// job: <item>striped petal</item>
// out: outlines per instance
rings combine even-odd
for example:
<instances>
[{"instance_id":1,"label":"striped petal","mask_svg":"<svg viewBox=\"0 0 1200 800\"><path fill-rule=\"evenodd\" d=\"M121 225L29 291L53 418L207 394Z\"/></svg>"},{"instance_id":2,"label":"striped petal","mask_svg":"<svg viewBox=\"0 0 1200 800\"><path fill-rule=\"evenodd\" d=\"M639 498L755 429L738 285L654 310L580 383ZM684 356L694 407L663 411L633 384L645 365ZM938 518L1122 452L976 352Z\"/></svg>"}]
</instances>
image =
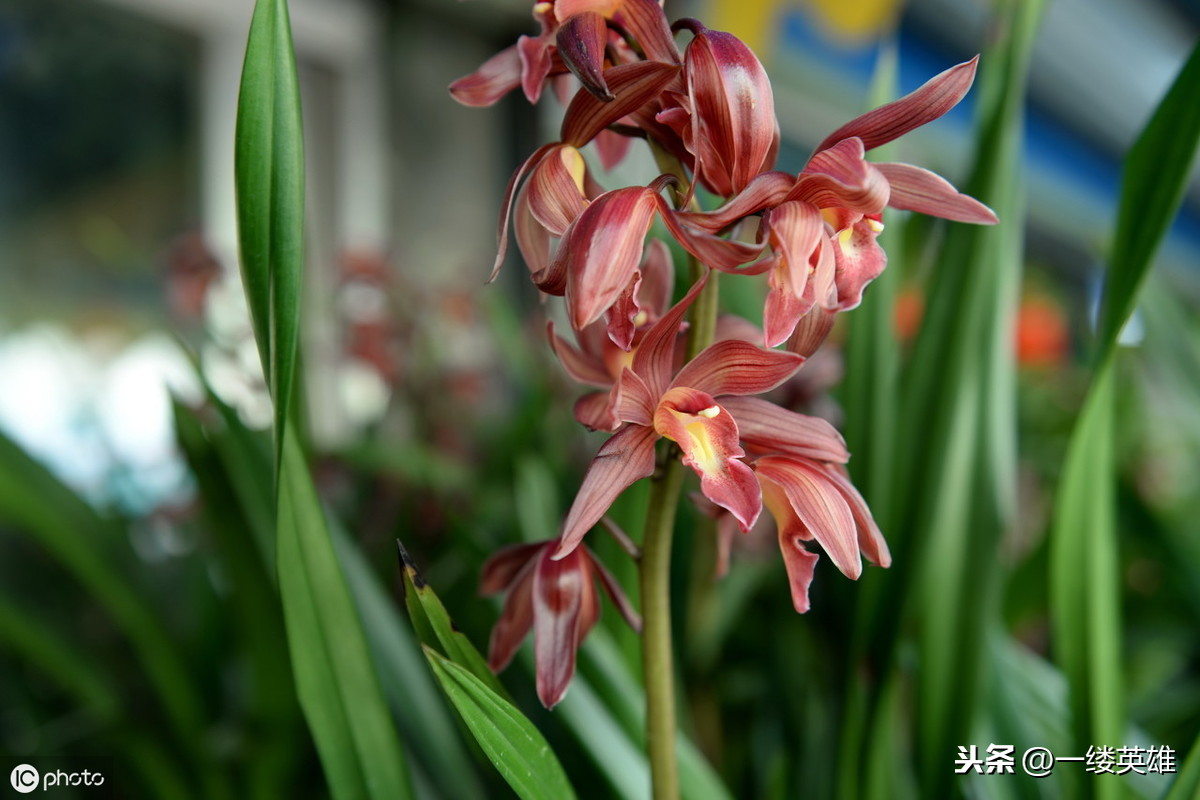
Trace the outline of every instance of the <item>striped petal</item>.
<instances>
[{"instance_id":1,"label":"striped petal","mask_svg":"<svg viewBox=\"0 0 1200 800\"><path fill-rule=\"evenodd\" d=\"M742 340L727 340L718 342L707 348L679 371L672 385L692 388L714 396L733 395L757 395L774 389L794 374L806 359L796 354L775 350L767 350Z\"/></svg>"},{"instance_id":2,"label":"striped petal","mask_svg":"<svg viewBox=\"0 0 1200 800\"><path fill-rule=\"evenodd\" d=\"M823 150L847 138L856 137L863 140L865 148L869 150L896 139L908 132L939 118L956 105L965 95L973 83L978 61L977 57L942 72L908 95L865 114L840 127L818 145L817 151Z\"/></svg>"},{"instance_id":3,"label":"striped petal","mask_svg":"<svg viewBox=\"0 0 1200 800\"><path fill-rule=\"evenodd\" d=\"M604 78L615 99L607 102L600 100L585 90L578 92L568 107L562 123L561 140L579 148L591 141L604 129L654 99L680 71L679 66L653 61L643 61L610 68L604 72Z\"/></svg>"},{"instance_id":4,"label":"striped petal","mask_svg":"<svg viewBox=\"0 0 1200 800\"><path fill-rule=\"evenodd\" d=\"M536 666L536 682L539 699L546 708L551 708L563 699L575 670L576 654L584 629L585 609L594 622L595 602L587 556L583 550L577 550L558 560L547 557L539 559L534 576L532 594ZM593 595L588 603L587 594Z\"/></svg>"},{"instance_id":5,"label":"striped petal","mask_svg":"<svg viewBox=\"0 0 1200 800\"><path fill-rule=\"evenodd\" d=\"M644 187L630 187L605 193L592 202L571 225L564 235L555 258L566 275L566 299L570 321L576 330L580 330L597 319L612 305L627 286L642 256L644 241L657 209L656 192Z\"/></svg>"},{"instance_id":6,"label":"striped petal","mask_svg":"<svg viewBox=\"0 0 1200 800\"><path fill-rule=\"evenodd\" d=\"M813 459L820 462L844 463L850 459L843 438L831 424L822 418L799 414L757 397L731 397L722 398L722 404L736 419L742 442L758 451L788 454Z\"/></svg>"},{"instance_id":7,"label":"striped petal","mask_svg":"<svg viewBox=\"0 0 1200 800\"><path fill-rule=\"evenodd\" d=\"M509 92L521 84L521 60L516 44L501 51L487 60L474 72L455 81L450 85L449 90L454 99L464 105L474 107L484 107L492 105Z\"/></svg>"},{"instance_id":8,"label":"striped petal","mask_svg":"<svg viewBox=\"0 0 1200 800\"><path fill-rule=\"evenodd\" d=\"M820 208L838 208L849 209L861 214L879 214L888 203L890 190L888 181L876 166L864 160L864 147L861 139L851 138L839 142L828 149L817 152L810 160L787 196L788 200L804 200Z\"/></svg>"},{"instance_id":9,"label":"striped petal","mask_svg":"<svg viewBox=\"0 0 1200 800\"><path fill-rule=\"evenodd\" d=\"M608 87L603 75L603 69L608 32L606 20L603 15L594 11L585 11L571 16L563 22L557 32L556 39L557 52L567 67L579 80L583 87L602 102L611 102L614 98Z\"/></svg>"},{"instance_id":10,"label":"striped petal","mask_svg":"<svg viewBox=\"0 0 1200 800\"><path fill-rule=\"evenodd\" d=\"M619 495L636 481L652 474L654 470L654 445L659 436L652 428L636 425L628 425L609 439L601 448L586 473L580 489L568 513L559 546L552 557L560 559L575 551L583 537L600 519Z\"/></svg>"},{"instance_id":11,"label":"striped petal","mask_svg":"<svg viewBox=\"0 0 1200 800\"><path fill-rule=\"evenodd\" d=\"M875 165L889 182L891 189L888 205L900 209L908 210L957 221L981 224L995 224L999 221L993 211L981 202L959 192L952 184L929 170L903 163L880 163Z\"/></svg>"},{"instance_id":12,"label":"striped petal","mask_svg":"<svg viewBox=\"0 0 1200 800\"><path fill-rule=\"evenodd\" d=\"M760 477L777 485L783 492L799 523L805 527L810 537L816 539L841 572L852 579L857 579L861 573L862 567L855 523L851 509L840 491L830 483L821 470L805 460L774 456L767 456L755 460L755 470Z\"/></svg>"},{"instance_id":13,"label":"striped petal","mask_svg":"<svg viewBox=\"0 0 1200 800\"><path fill-rule=\"evenodd\" d=\"M689 149L696 157L695 169L698 180L715 193L722 196L733 196L746 187L754 177L773 165L767 162L778 126L775 117L771 85L764 69L753 51L732 34L708 29L694 22L684 20L681 25L692 29L695 35L685 51L686 82L693 111Z\"/></svg>"},{"instance_id":14,"label":"striped petal","mask_svg":"<svg viewBox=\"0 0 1200 800\"><path fill-rule=\"evenodd\" d=\"M696 471L701 480L701 490L708 499L729 511L737 520L743 531L749 531L761 511L761 492L753 472L741 459L745 454L739 443L738 427L732 416L718 404L711 395L686 387L674 387L663 396L654 415L654 428L659 434L676 442L683 453L683 463Z\"/></svg>"},{"instance_id":15,"label":"striped petal","mask_svg":"<svg viewBox=\"0 0 1200 800\"><path fill-rule=\"evenodd\" d=\"M495 673L503 670L508 664L533 626L534 615L533 592L533 580L537 561L536 557L530 559L516 574L512 581L499 618L492 630L489 642L488 665Z\"/></svg>"}]
</instances>

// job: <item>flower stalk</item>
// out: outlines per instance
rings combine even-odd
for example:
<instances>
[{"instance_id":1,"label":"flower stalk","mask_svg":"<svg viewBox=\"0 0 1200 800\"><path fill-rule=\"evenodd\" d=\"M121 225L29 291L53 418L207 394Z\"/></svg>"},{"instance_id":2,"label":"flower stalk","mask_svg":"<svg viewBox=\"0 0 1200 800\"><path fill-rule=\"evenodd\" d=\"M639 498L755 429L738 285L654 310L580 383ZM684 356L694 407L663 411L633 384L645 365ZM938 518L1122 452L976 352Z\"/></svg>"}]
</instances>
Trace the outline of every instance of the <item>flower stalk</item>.
<instances>
[{"instance_id":1,"label":"flower stalk","mask_svg":"<svg viewBox=\"0 0 1200 800\"><path fill-rule=\"evenodd\" d=\"M665 448L662 468L652 479L643 543L640 575L643 622L643 665L646 700L647 753L651 771L652 795L655 800L675 800L679 795L679 782L675 751L676 731L675 691L670 598L670 564L675 521L685 473L674 444Z\"/></svg>"}]
</instances>

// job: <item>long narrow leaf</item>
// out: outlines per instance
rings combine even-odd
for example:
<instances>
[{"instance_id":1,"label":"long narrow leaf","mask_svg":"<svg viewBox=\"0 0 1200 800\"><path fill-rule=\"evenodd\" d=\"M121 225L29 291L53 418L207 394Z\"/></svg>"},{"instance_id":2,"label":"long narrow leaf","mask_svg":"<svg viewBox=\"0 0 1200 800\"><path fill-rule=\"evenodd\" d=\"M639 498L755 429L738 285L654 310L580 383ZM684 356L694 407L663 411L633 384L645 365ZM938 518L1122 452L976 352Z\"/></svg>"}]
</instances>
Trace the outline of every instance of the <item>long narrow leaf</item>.
<instances>
[{"instance_id":1,"label":"long narrow leaf","mask_svg":"<svg viewBox=\"0 0 1200 800\"><path fill-rule=\"evenodd\" d=\"M298 341L301 278L303 262L304 160L299 91L286 0L258 0L251 23L239 95L235 147L235 174L242 273L263 368L275 406L277 453L281 452L284 424L289 412Z\"/></svg>"},{"instance_id":2,"label":"long narrow leaf","mask_svg":"<svg viewBox=\"0 0 1200 800\"><path fill-rule=\"evenodd\" d=\"M493 692L506 699L511 699L482 656L466 636L455 628L446 609L434 591L422 578L402 545L397 542L404 580L406 606L421 642L470 672Z\"/></svg>"},{"instance_id":3,"label":"long narrow leaf","mask_svg":"<svg viewBox=\"0 0 1200 800\"><path fill-rule=\"evenodd\" d=\"M297 441L289 428L285 433L278 508L278 555L279 581L298 694L321 757L331 791L336 798L405 798L411 796L404 756L374 669L359 617L328 532L323 513Z\"/></svg>"},{"instance_id":4,"label":"long narrow leaf","mask_svg":"<svg viewBox=\"0 0 1200 800\"><path fill-rule=\"evenodd\" d=\"M1123 176L1121 202L1095 351L1096 374L1072 435L1056 500L1056 510L1050 544L1051 568L1051 609L1055 638L1054 655L1069 680L1076 747L1097 743L1118 744L1124 731L1123 681L1121 677L1118 554L1115 489L1115 360L1117 336L1131 313L1154 254L1177 209L1200 138L1200 105L1194 101L1200 89L1200 49L1198 45L1128 155ZM1087 783L1088 790L1098 797L1119 797L1119 789L1103 782Z\"/></svg>"},{"instance_id":5,"label":"long narrow leaf","mask_svg":"<svg viewBox=\"0 0 1200 800\"><path fill-rule=\"evenodd\" d=\"M1098 326L1097 360L1103 360L1115 345L1121 329L1130 315L1153 256L1176 214L1184 193L1200 136L1200 45L1198 43L1125 159L1120 206Z\"/></svg>"},{"instance_id":6,"label":"long narrow leaf","mask_svg":"<svg viewBox=\"0 0 1200 800\"><path fill-rule=\"evenodd\" d=\"M369 646L372 652L383 690L396 714L398 727L412 751L414 768L420 763L435 786L452 787L455 796L470 797L481 796L483 791L473 764L453 721L452 712L438 695L437 689L412 633L404 623L392 597L382 587L363 554L346 533L335 525L331 525L333 541L363 620Z\"/></svg>"},{"instance_id":7,"label":"long narrow leaf","mask_svg":"<svg viewBox=\"0 0 1200 800\"><path fill-rule=\"evenodd\" d=\"M489 758L516 793L526 800L570 800L575 794L560 763L536 727L515 707L494 692L468 669L453 662L426 646L425 654L440 684Z\"/></svg>"}]
</instances>

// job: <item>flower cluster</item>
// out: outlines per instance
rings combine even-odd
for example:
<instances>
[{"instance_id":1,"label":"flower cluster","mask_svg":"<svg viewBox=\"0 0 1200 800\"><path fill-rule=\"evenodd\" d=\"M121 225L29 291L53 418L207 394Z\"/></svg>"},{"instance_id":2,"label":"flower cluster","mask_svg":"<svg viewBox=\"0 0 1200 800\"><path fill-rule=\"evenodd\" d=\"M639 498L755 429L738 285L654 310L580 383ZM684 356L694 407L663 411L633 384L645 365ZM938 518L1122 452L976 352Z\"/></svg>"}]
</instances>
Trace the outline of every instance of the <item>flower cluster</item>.
<instances>
[{"instance_id":1,"label":"flower cluster","mask_svg":"<svg viewBox=\"0 0 1200 800\"><path fill-rule=\"evenodd\" d=\"M843 574L857 579L863 557L884 567L890 563L889 551L863 499L847 478L845 442L828 422L791 411L758 397L790 378L822 343L838 313L858 306L865 288L885 267L886 257L877 242L885 206L974 223L995 223L993 212L929 171L908 164L867 162L865 153L941 116L963 98L975 77L976 59L951 67L908 96L859 117L825 137L799 175L774 170L780 137L770 82L756 55L736 37L685 18L671 27L656 0L554 0L533 6L541 32L518 41L451 86L453 97L468 105L488 105L518 87L536 104L548 80L567 105L558 141L540 147L516 170L505 193L493 278L506 257L510 227L535 285L546 295L563 297L575 344L548 328L552 348L572 378L596 389L578 400L574 416L586 427L613 433L594 458L556 541L503 551L485 565L485 590L510 592L491 644L490 662L500 669L529 629L535 630L539 696L548 707L561 700L573 670L575 649L599 613L593 577L598 577L630 621L635 619L615 584L580 542L626 488L655 471L657 441L669 439L727 523L749 532L765 505L775 520L796 610L804 613L817 554L806 545L815 540ZM714 271L767 279L762 330L743 320L722 320L712 344L685 360L685 315ZM580 151L591 144L605 169L617 164L636 138L649 141L666 173L643 185L604 189ZM674 274L668 246L648 237L656 219L699 266L699 278L678 303L669 307ZM694 199L697 185L724 200L719 207L704 211ZM681 53L675 35L687 31L691 38Z\"/></svg>"}]
</instances>

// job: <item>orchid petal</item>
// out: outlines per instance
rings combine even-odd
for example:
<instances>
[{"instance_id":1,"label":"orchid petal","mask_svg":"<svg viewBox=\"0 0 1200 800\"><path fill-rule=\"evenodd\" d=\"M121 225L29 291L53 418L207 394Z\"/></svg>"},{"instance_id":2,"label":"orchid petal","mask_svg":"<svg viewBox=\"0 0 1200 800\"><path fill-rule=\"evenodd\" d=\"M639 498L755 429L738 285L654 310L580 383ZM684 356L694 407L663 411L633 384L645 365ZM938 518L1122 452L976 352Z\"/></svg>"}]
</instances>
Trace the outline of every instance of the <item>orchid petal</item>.
<instances>
[{"instance_id":1,"label":"orchid petal","mask_svg":"<svg viewBox=\"0 0 1200 800\"><path fill-rule=\"evenodd\" d=\"M605 81L603 74L603 66L608 35L607 23L603 15L594 11L585 11L571 16L562 23L556 35L557 52L567 67L593 96L604 102L611 102L614 98Z\"/></svg>"},{"instance_id":2,"label":"orchid petal","mask_svg":"<svg viewBox=\"0 0 1200 800\"><path fill-rule=\"evenodd\" d=\"M560 237L585 208L587 204L583 189L586 170L586 164L578 149L564 144L556 152L547 154L533 170L526 185L530 212L553 236Z\"/></svg>"},{"instance_id":3,"label":"orchid petal","mask_svg":"<svg viewBox=\"0 0 1200 800\"><path fill-rule=\"evenodd\" d=\"M563 699L575 670L576 652L580 641L581 615L584 605L584 595L592 590L586 555L583 551L576 551L558 560L547 557L539 559L533 581L533 618L537 693L544 707L551 708Z\"/></svg>"},{"instance_id":4,"label":"orchid petal","mask_svg":"<svg viewBox=\"0 0 1200 800\"><path fill-rule=\"evenodd\" d=\"M913 211L956 221L981 224L996 224L998 219L992 210L978 200L957 191L952 184L929 170L903 163L880 163L875 166L887 179L891 187L889 205L895 208Z\"/></svg>"},{"instance_id":5,"label":"orchid petal","mask_svg":"<svg viewBox=\"0 0 1200 800\"><path fill-rule=\"evenodd\" d=\"M850 459L843 438L831 424L823 419L793 412L761 398L729 396L721 399L721 403L733 416L737 423L742 441L746 444L762 451L789 454L813 459L822 462L844 463Z\"/></svg>"},{"instance_id":6,"label":"orchid petal","mask_svg":"<svg viewBox=\"0 0 1200 800\"><path fill-rule=\"evenodd\" d=\"M800 540L794 537L786 537L780 532L779 543L789 581L789 585L794 607L797 613L806 613L810 607L808 592L819 556L805 547Z\"/></svg>"},{"instance_id":7,"label":"orchid petal","mask_svg":"<svg viewBox=\"0 0 1200 800\"><path fill-rule=\"evenodd\" d=\"M601 101L586 91L578 91L568 107L562 124L561 137L563 142L581 147L593 139L601 131L652 100L679 72L680 67L653 61L646 61L612 67L604 72L604 78L615 99L609 102Z\"/></svg>"},{"instance_id":8,"label":"orchid petal","mask_svg":"<svg viewBox=\"0 0 1200 800\"><path fill-rule=\"evenodd\" d=\"M519 574L534 558L535 554L546 546L545 541L531 544L516 544L503 547L487 559L482 566L479 591L481 595L487 596L501 592L511 587Z\"/></svg>"},{"instance_id":9,"label":"orchid petal","mask_svg":"<svg viewBox=\"0 0 1200 800\"><path fill-rule=\"evenodd\" d=\"M635 269L625 288L614 300L607 313L607 329L610 340L618 347L627 352L631 350L633 340L636 330L640 308L637 301L637 297L642 280L642 273Z\"/></svg>"},{"instance_id":10,"label":"orchid petal","mask_svg":"<svg viewBox=\"0 0 1200 800\"><path fill-rule=\"evenodd\" d=\"M813 355L829 335L836 320L836 311L820 306L816 306L800 319L786 345L786 349L799 354L807 358Z\"/></svg>"},{"instance_id":11,"label":"orchid petal","mask_svg":"<svg viewBox=\"0 0 1200 800\"><path fill-rule=\"evenodd\" d=\"M744 318L731 314L719 314L714 335L714 342L729 340L739 340L753 343L762 341L763 335L761 328Z\"/></svg>"},{"instance_id":12,"label":"orchid petal","mask_svg":"<svg viewBox=\"0 0 1200 800\"><path fill-rule=\"evenodd\" d=\"M786 278L777 278L777 271L770 276L768 293L764 307L764 342L767 347L774 347L786 341L792 334L801 318L815 306L811 298L797 296L791 289Z\"/></svg>"},{"instance_id":13,"label":"orchid petal","mask_svg":"<svg viewBox=\"0 0 1200 800\"><path fill-rule=\"evenodd\" d=\"M644 380L652 396L659 397L666 389L674 372L675 342L686 312L708 280L706 272L679 302L664 314L646 333L634 356L633 371Z\"/></svg>"},{"instance_id":14,"label":"orchid petal","mask_svg":"<svg viewBox=\"0 0 1200 800\"><path fill-rule=\"evenodd\" d=\"M549 37L545 35L533 37L523 35L518 38L517 47L521 62L521 82L524 93L530 104L535 104L539 101L546 77L549 75L553 62Z\"/></svg>"},{"instance_id":15,"label":"orchid petal","mask_svg":"<svg viewBox=\"0 0 1200 800\"><path fill-rule=\"evenodd\" d=\"M647 244L641 265L642 283L637 295L639 309L646 312L651 321L655 320L669 307L674 281L674 268L671 252L667 244L660 239L654 238Z\"/></svg>"},{"instance_id":16,"label":"orchid petal","mask_svg":"<svg viewBox=\"0 0 1200 800\"><path fill-rule=\"evenodd\" d=\"M792 294L799 298L803 297L810 271L810 258L825 232L824 222L817 207L807 202L787 201L766 212L763 217L767 233L767 239L776 255L780 258Z\"/></svg>"},{"instance_id":17,"label":"orchid petal","mask_svg":"<svg viewBox=\"0 0 1200 800\"><path fill-rule=\"evenodd\" d=\"M645 382L629 368L624 368L613 388L610 402L619 420L637 425L651 426L657 397L653 397Z\"/></svg>"},{"instance_id":18,"label":"orchid petal","mask_svg":"<svg viewBox=\"0 0 1200 800\"><path fill-rule=\"evenodd\" d=\"M774 456L766 456L755 460L755 469L759 475L776 484L782 489L798 519L818 542L843 574L856 580L861 573L862 567L854 517L844 497L817 468L803 460Z\"/></svg>"},{"instance_id":19,"label":"orchid petal","mask_svg":"<svg viewBox=\"0 0 1200 800\"><path fill-rule=\"evenodd\" d=\"M652 428L630 424L610 438L600 449L585 475L580 489L568 513L559 546L552 557L562 558L573 552L585 535L600 519L619 495L636 481L652 474L654 470L654 444L658 437Z\"/></svg>"},{"instance_id":20,"label":"orchid petal","mask_svg":"<svg viewBox=\"0 0 1200 800\"><path fill-rule=\"evenodd\" d=\"M581 424L590 430L615 431L620 427L621 421L615 412L614 406L610 392L591 392L580 397L574 405L573 412L575 419Z\"/></svg>"},{"instance_id":21,"label":"orchid petal","mask_svg":"<svg viewBox=\"0 0 1200 800\"><path fill-rule=\"evenodd\" d=\"M834 248L836 264L837 309L843 311L857 307L861 303L863 291L868 284L881 274L886 265L886 252L877 244L876 239L883 226L872 218L865 218L853 226L837 233Z\"/></svg>"},{"instance_id":22,"label":"orchid petal","mask_svg":"<svg viewBox=\"0 0 1200 800\"><path fill-rule=\"evenodd\" d=\"M513 217L512 226L519 251L532 277L543 273L551 263L551 233L533 214L530 205L530 182L525 182L517 196Z\"/></svg>"},{"instance_id":23,"label":"orchid petal","mask_svg":"<svg viewBox=\"0 0 1200 800\"><path fill-rule=\"evenodd\" d=\"M844 139L855 137L862 139L867 150L880 146L940 117L956 105L965 95L973 82L978 61L977 56L939 74L908 95L864 114L839 128L818 145L817 151L823 150Z\"/></svg>"},{"instance_id":24,"label":"orchid petal","mask_svg":"<svg viewBox=\"0 0 1200 800\"><path fill-rule=\"evenodd\" d=\"M537 560L530 560L518 572L512 581L499 618L492 630L489 642L488 665L495 672L501 671L508 665L533 625L534 619L533 594L533 581Z\"/></svg>"},{"instance_id":25,"label":"orchid petal","mask_svg":"<svg viewBox=\"0 0 1200 800\"><path fill-rule=\"evenodd\" d=\"M717 233L743 218L781 204L795 183L796 178L788 173L771 171L756 175L741 192L717 209L705 212L676 211L676 217L685 224L710 233Z\"/></svg>"},{"instance_id":26,"label":"orchid petal","mask_svg":"<svg viewBox=\"0 0 1200 800\"><path fill-rule=\"evenodd\" d=\"M655 0L621 0L611 17L629 33L642 49L648 60L676 64L680 62L678 50L660 3Z\"/></svg>"},{"instance_id":27,"label":"orchid petal","mask_svg":"<svg viewBox=\"0 0 1200 800\"><path fill-rule=\"evenodd\" d=\"M748 274L760 274L764 269L755 270L741 266L759 257L764 249L764 244L755 244L717 237L709 233L690 229L679 220L679 213L670 207L665 200L659 196L658 203L663 220L671 234L685 249L702 263L718 270Z\"/></svg>"},{"instance_id":28,"label":"orchid petal","mask_svg":"<svg viewBox=\"0 0 1200 800\"><path fill-rule=\"evenodd\" d=\"M616 578L612 574L604 565L597 560L590 550L587 550L593 568L600 583L616 607L618 611L634 631L640 633L642 629L642 621L640 615L633 607Z\"/></svg>"},{"instance_id":29,"label":"orchid petal","mask_svg":"<svg viewBox=\"0 0 1200 800\"><path fill-rule=\"evenodd\" d=\"M671 385L689 387L714 396L731 395L755 395L770 391L792 376L804 361L803 357L785 351L767 350L739 339L718 342L707 348L680 370Z\"/></svg>"},{"instance_id":30,"label":"orchid petal","mask_svg":"<svg viewBox=\"0 0 1200 800\"><path fill-rule=\"evenodd\" d=\"M521 83L521 59L516 45L512 45L488 59L474 72L455 81L450 85L449 90L454 99L464 105L474 107L484 107L492 105Z\"/></svg>"},{"instance_id":31,"label":"orchid petal","mask_svg":"<svg viewBox=\"0 0 1200 800\"><path fill-rule=\"evenodd\" d=\"M759 60L749 48L734 35L690 24L695 34L686 51L685 67L688 90L694 111L689 148L696 156L696 174L698 179L718 195L727 196L739 193L755 176L772 165L765 162L771 150L777 125L770 82Z\"/></svg>"},{"instance_id":32,"label":"orchid petal","mask_svg":"<svg viewBox=\"0 0 1200 800\"><path fill-rule=\"evenodd\" d=\"M569 316L574 329L580 330L601 316L613 303L625 288L641 259L645 237L653 220L657 206L654 191L643 187L629 187L605 193L591 203L572 224L563 237L555 262L565 259L562 266L566 273L566 297Z\"/></svg>"},{"instance_id":33,"label":"orchid petal","mask_svg":"<svg viewBox=\"0 0 1200 800\"><path fill-rule=\"evenodd\" d=\"M624 0L556 0L553 4L553 14L556 21L561 24L572 16L589 11L598 13L605 17L611 17Z\"/></svg>"},{"instance_id":34,"label":"orchid petal","mask_svg":"<svg viewBox=\"0 0 1200 800\"><path fill-rule=\"evenodd\" d=\"M844 208L863 214L879 214L888 203L890 188L887 180L876 166L864 160L863 142L859 139L851 138L839 142L832 147L816 153L800 175L794 187L786 197L790 200L805 200L821 208Z\"/></svg>"},{"instance_id":35,"label":"orchid petal","mask_svg":"<svg viewBox=\"0 0 1200 800\"><path fill-rule=\"evenodd\" d=\"M659 434L676 442L683 453L683 463L693 468L701 479L701 490L710 500L729 511L738 521L743 531L749 531L761 511L761 492L753 471L740 459L745 455L739 443L738 427L732 416L717 403L712 396L692 388L678 386L669 390L661 399L654 415L654 428Z\"/></svg>"},{"instance_id":36,"label":"orchid petal","mask_svg":"<svg viewBox=\"0 0 1200 800\"><path fill-rule=\"evenodd\" d=\"M494 281L498 274L507 254L508 230L517 188L527 173L538 165L543 158L560 145L556 143L550 143L542 146L527 158L514 172L510 178L504 193L505 199L502 203L497 232L497 244L498 250L492 272L488 279L488 283Z\"/></svg>"},{"instance_id":37,"label":"orchid petal","mask_svg":"<svg viewBox=\"0 0 1200 800\"><path fill-rule=\"evenodd\" d=\"M857 526L859 547L866 558L873 563L885 568L891 565L890 550L865 501L856 488L840 469L831 468L826 471L826 477L839 489L851 510Z\"/></svg>"},{"instance_id":38,"label":"orchid petal","mask_svg":"<svg viewBox=\"0 0 1200 800\"><path fill-rule=\"evenodd\" d=\"M624 159L629 150L633 140L629 137L615 132L609 129L604 129L597 134L594 140L601 164L605 170L611 170Z\"/></svg>"},{"instance_id":39,"label":"orchid petal","mask_svg":"<svg viewBox=\"0 0 1200 800\"><path fill-rule=\"evenodd\" d=\"M594 357L586 354L555 334L553 321L547 321L547 335L552 349L568 375L577 382L598 387L607 387L612 383L612 378L605 368L603 363Z\"/></svg>"}]
</instances>

